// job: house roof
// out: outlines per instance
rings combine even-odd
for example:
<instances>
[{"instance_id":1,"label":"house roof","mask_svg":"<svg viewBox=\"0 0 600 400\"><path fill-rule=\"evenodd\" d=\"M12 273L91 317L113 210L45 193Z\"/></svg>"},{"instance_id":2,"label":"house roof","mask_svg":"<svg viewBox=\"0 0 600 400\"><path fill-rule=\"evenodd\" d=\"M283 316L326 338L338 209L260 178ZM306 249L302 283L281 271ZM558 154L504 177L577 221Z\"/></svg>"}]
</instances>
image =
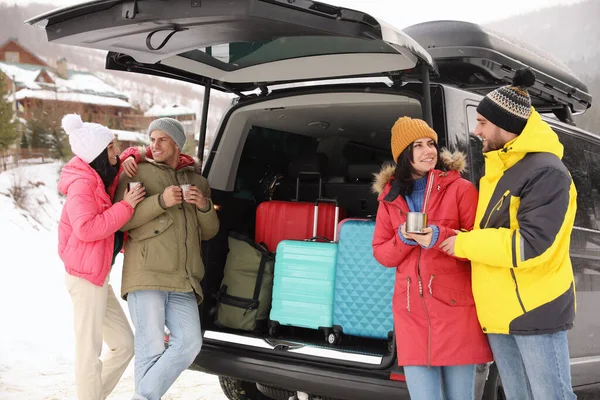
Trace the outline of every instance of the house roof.
<instances>
[{"instance_id":1,"label":"house roof","mask_svg":"<svg viewBox=\"0 0 600 400\"><path fill-rule=\"evenodd\" d=\"M69 70L67 79L62 78L51 68L38 65L15 63L0 62L0 71L14 81L17 87L17 99L24 98L33 98L80 102L82 103L132 108L131 104L127 100L127 96L92 74L87 72ZM45 71L53 82L48 83L36 80Z\"/></svg>"},{"instance_id":2,"label":"house roof","mask_svg":"<svg viewBox=\"0 0 600 400\"><path fill-rule=\"evenodd\" d=\"M93 94L50 90L42 90L23 89L16 92L16 99L21 100L29 98L44 100L50 100L98 105L101 106L111 106L125 108L132 108L133 106L129 103L119 98L102 96ZM12 101L12 96L9 97Z\"/></svg>"},{"instance_id":3,"label":"house roof","mask_svg":"<svg viewBox=\"0 0 600 400\"><path fill-rule=\"evenodd\" d=\"M40 89L39 85L35 81L39 75L43 67L36 65L19 64L13 63L0 62L0 70L18 85L26 86L32 89Z\"/></svg>"},{"instance_id":4,"label":"house roof","mask_svg":"<svg viewBox=\"0 0 600 400\"><path fill-rule=\"evenodd\" d=\"M142 143L147 144L150 142L149 137L146 133L127 131L122 130L110 129L116 135L118 140L123 141L129 141Z\"/></svg>"},{"instance_id":5,"label":"house roof","mask_svg":"<svg viewBox=\"0 0 600 400\"><path fill-rule=\"evenodd\" d=\"M196 115L196 113L193 109L183 106L175 105L169 106L153 105L149 110L144 113L144 116L149 117L169 117L187 115Z\"/></svg>"},{"instance_id":6,"label":"house roof","mask_svg":"<svg viewBox=\"0 0 600 400\"><path fill-rule=\"evenodd\" d=\"M16 51L20 53L24 53L30 57L31 59L35 61L33 64L37 64L41 66L49 66L46 62L27 49L18 42L18 39L13 38L9 38L9 40L4 43L0 46L0 52L12 52Z\"/></svg>"}]
</instances>

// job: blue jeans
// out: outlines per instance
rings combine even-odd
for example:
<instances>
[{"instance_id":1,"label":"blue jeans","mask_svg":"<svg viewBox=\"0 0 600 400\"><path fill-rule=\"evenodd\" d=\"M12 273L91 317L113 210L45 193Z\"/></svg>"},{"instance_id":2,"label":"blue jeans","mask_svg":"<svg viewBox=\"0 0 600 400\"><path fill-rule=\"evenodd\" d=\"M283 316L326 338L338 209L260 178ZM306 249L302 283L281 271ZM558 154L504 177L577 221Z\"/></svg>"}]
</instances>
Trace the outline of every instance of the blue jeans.
<instances>
[{"instance_id":1,"label":"blue jeans","mask_svg":"<svg viewBox=\"0 0 600 400\"><path fill-rule=\"evenodd\" d=\"M532 400L566 400L577 399L572 390L567 336L566 330L552 334L528 335L507 335L489 334L488 339L500 374L507 399Z\"/></svg>"},{"instance_id":2,"label":"blue jeans","mask_svg":"<svg viewBox=\"0 0 600 400\"><path fill-rule=\"evenodd\" d=\"M477 365L473 364L465 365L438 367L414 366L405 366L404 371L411 400L474 400L476 369Z\"/></svg>"},{"instance_id":3,"label":"blue jeans","mask_svg":"<svg viewBox=\"0 0 600 400\"><path fill-rule=\"evenodd\" d=\"M135 357L134 369L135 393L133 399L140 400L158 400L164 395L180 374L192 364L201 349L202 341L199 313L194 292L183 293L152 290L143 290L129 293L127 298L128 306L135 331L134 345ZM164 328L165 324L170 332L169 347L165 350L164 339Z\"/></svg>"}]
</instances>

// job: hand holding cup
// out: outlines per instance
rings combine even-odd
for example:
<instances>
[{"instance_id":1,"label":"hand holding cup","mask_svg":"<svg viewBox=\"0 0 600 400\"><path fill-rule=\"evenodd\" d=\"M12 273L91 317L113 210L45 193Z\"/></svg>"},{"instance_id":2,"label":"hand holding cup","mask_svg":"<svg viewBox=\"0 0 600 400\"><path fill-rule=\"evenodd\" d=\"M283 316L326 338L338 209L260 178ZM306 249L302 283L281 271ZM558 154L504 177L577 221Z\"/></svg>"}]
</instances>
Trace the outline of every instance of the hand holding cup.
<instances>
[{"instance_id":1,"label":"hand holding cup","mask_svg":"<svg viewBox=\"0 0 600 400\"><path fill-rule=\"evenodd\" d=\"M182 203L183 200L182 189L178 186L173 185L166 188L162 194L162 199L165 206L169 208Z\"/></svg>"},{"instance_id":2,"label":"hand holding cup","mask_svg":"<svg viewBox=\"0 0 600 400\"><path fill-rule=\"evenodd\" d=\"M139 202L143 200L145 196L145 189L141 182L128 182L123 199L126 202L133 208L135 208Z\"/></svg>"},{"instance_id":3,"label":"hand holding cup","mask_svg":"<svg viewBox=\"0 0 600 400\"><path fill-rule=\"evenodd\" d=\"M208 201L200 189L193 185L181 185L183 192L183 197L186 202L196 205L197 208L202 209L206 208Z\"/></svg>"}]
</instances>

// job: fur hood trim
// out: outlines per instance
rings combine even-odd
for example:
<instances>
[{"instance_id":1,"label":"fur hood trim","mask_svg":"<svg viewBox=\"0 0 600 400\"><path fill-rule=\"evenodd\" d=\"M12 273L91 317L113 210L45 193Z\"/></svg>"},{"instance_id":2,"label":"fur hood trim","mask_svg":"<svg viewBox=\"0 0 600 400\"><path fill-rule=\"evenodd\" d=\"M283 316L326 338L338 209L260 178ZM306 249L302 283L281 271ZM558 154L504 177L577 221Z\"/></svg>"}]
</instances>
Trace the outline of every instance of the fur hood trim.
<instances>
[{"instance_id":1,"label":"fur hood trim","mask_svg":"<svg viewBox=\"0 0 600 400\"><path fill-rule=\"evenodd\" d=\"M152 155L151 150L149 146L138 146L135 148L139 151L140 157L140 162L144 162L148 159L152 159ZM180 158L184 158L187 162L188 159L193 159L193 167L195 172L201 175L202 173L202 167L198 160L194 157L181 153Z\"/></svg>"},{"instance_id":2,"label":"fur hood trim","mask_svg":"<svg viewBox=\"0 0 600 400\"><path fill-rule=\"evenodd\" d=\"M440 151L440 158L442 163L447 170L454 170L460 173L467 172L467 166L466 155L460 151L452 152L445 148ZM396 165L394 164L384 164L379 173L375 174L375 178L372 187L373 193L380 195L385 189L387 184L389 184L393 179L395 173Z\"/></svg>"}]
</instances>

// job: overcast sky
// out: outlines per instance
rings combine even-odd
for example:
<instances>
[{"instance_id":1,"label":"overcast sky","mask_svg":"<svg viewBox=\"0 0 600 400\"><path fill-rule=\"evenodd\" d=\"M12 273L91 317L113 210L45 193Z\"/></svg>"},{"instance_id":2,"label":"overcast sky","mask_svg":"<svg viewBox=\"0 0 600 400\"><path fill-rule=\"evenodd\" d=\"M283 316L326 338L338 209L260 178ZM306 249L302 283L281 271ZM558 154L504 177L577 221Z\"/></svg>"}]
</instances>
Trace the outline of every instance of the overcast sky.
<instances>
[{"instance_id":1,"label":"overcast sky","mask_svg":"<svg viewBox=\"0 0 600 400\"><path fill-rule=\"evenodd\" d=\"M559 4L572 4L582 0L507 0L491 3L484 0L411 0L407 1L391 0L324 0L325 3L333 4L363 11L394 25L400 29L416 23L432 20L447 19L461 20L479 23L489 22ZM54 4L58 7L62 7L85 2L81 0L0 0L0 3L11 4L46 3Z\"/></svg>"}]
</instances>

